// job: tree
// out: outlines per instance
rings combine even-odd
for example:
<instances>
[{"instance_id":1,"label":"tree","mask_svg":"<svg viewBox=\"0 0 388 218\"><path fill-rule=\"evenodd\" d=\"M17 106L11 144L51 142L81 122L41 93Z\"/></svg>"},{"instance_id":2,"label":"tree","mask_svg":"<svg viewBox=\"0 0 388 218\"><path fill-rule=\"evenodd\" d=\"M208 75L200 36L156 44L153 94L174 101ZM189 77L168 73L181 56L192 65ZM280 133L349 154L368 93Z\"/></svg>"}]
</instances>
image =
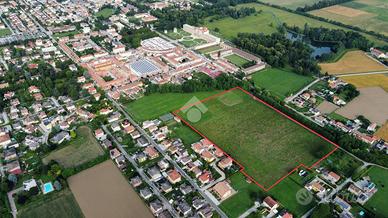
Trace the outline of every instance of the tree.
<instances>
[{"instance_id":1,"label":"tree","mask_svg":"<svg viewBox=\"0 0 388 218\"><path fill-rule=\"evenodd\" d=\"M329 218L334 217L331 214L331 209L329 204L319 204L312 213L311 218Z\"/></svg>"}]
</instances>

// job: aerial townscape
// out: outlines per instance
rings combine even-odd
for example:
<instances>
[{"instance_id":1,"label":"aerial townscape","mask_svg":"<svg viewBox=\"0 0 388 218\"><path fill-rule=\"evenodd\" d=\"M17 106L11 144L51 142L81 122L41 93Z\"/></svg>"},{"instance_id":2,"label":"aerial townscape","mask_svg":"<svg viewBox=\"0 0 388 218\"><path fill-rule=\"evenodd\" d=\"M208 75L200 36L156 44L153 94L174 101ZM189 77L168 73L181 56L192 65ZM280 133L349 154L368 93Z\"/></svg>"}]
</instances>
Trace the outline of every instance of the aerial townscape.
<instances>
[{"instance_id":1,"label":"aerial townscape","mask_svg":"<svg viewBox=\"0 0 388 218\"><path fill-rule=\"evenodd\" d=\"M388 0L1 0L0 5L0 218L148 218L152 217L239 218L388 218Z\"/></svg>"}]
</instances>

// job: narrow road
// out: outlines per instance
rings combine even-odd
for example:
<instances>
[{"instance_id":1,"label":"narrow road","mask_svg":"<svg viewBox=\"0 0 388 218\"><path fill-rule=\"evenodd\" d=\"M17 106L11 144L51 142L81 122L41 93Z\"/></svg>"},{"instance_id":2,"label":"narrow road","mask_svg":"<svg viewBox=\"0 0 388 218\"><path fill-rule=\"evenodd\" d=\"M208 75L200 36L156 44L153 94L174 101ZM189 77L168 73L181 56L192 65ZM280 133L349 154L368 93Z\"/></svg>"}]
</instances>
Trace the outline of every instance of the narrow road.
<instances>
[{"instance_id":1,"label":"narrow road","mask_svg":"<svg viewBox=\"0 0 388 218\"><path fill-rule=\"evenodd\" d=\"M321 80L321 78L318 78L300 90L295 94L285 99L285 102L288 103L295 99L298 96L307 90L312 86Z\"/></svg>"},{"instance_id":2,"label":"narrow road","mask_svg":"<svg viewBox=\"0 0 388 218\"><path fill-rule=\"evenodd\" d=\"M358 76L372 75L379 74L388 74L388 70L384 71L380 71L366 72L357 73L347 74L340 74L334 76L338 77L343 77Z\"/></svg>"},{"instance_id":3,"label":"narrow road","mask_svg":"<svg viewBox=\"0 0 388 218\"><path fill-rule=\"evenodd\" d=\"M19 187L19 188L13 190L7 193L8 200L10 204L12 216L15 218L17 217L17 208L15 203L14 198L13 196L18 193L24 190L23 187Z\"/></svg>"}]
</instances>

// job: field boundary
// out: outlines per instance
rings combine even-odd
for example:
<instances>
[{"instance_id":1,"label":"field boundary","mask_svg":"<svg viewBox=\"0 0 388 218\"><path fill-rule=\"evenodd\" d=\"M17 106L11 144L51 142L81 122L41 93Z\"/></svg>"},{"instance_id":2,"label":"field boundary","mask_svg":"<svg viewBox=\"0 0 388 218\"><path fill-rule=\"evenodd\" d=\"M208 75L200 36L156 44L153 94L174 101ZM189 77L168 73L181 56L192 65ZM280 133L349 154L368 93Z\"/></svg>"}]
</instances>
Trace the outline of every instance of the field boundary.
<instances>
[{"instance_id":1,"label":"field boundary","mask_svg":"<svg viewBox=\"0 0 388 218\"><path fill-rule=\"evenodd\" d=\"M337 150L340 146L331 141L320 134L309 128L303 124L270 105L266 102L255 96L242 88L238 86L233 88L219 93L208 97L191 104L184 106L179 109L172 112L178 118L194 131L198 133L202 137L208 140L216 147L222 151L225 155L233 160L240 168L240 172L250 180L262 189L267 192L273 188L283 180L296 171L302 167L310 171L312 170L312 168L328 157ZM263 104L271 109L302 127L312 133L334 146L334 149L332 150L310 166L306 166L306 165L302 163L298 165L290 171L285 175L280 178L267 188L254 179L249 174L245 172L245 167L236 160L215 143L210 140L209 138L194 127L187 121L178 114L186 109L205 102L209 100L213 99L234 90L239 90L243 92L251 97L255 100Z\"/></svg>"}]
</instances>

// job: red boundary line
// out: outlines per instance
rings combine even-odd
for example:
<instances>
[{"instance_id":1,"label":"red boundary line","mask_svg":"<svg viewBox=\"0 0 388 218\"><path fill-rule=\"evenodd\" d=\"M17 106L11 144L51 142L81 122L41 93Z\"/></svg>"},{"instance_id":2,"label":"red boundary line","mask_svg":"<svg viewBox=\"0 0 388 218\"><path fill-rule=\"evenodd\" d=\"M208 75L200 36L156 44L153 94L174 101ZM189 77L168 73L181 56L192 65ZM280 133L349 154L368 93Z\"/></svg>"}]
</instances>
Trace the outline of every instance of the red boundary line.
<instances>
[{"instance_id":1,"label":"red boundary line","mask_svg":"<svg viewBox=\"0 0 388 218\"><path fill-rule=\"evenodd\" d=\"M234 87L234 88L224 91L208 97L190 105L187 105L177 110L172 112L172 113L182 121L189 127L204 138L208 140L224 153L227 156L233 160L240 168L240 172L261 188L266 191L268 191L274 187L291 174L296 171L301 167L302 167L311 171L314 166L315 166L325 159L333 153L340 147L336 144L320 134L309 128L303 124L287 115L279 110L275 108L266 102L253 95L247 91L240 87ZM187 121L177 114L181 111L196 105L212 99L237 89L242 91L250 96L255 100L263 104L285 117L323 139L331 144L335 146L335 148L327 154L320 159L314 163L309 167L303 164L304 163L300 164L279 179L273 184L267 188L260 184L247 173L243 170L246 168L228 154L221 148L216 144L209 139L203 134L195 128Z\"/></svg>"}]
</instances>

